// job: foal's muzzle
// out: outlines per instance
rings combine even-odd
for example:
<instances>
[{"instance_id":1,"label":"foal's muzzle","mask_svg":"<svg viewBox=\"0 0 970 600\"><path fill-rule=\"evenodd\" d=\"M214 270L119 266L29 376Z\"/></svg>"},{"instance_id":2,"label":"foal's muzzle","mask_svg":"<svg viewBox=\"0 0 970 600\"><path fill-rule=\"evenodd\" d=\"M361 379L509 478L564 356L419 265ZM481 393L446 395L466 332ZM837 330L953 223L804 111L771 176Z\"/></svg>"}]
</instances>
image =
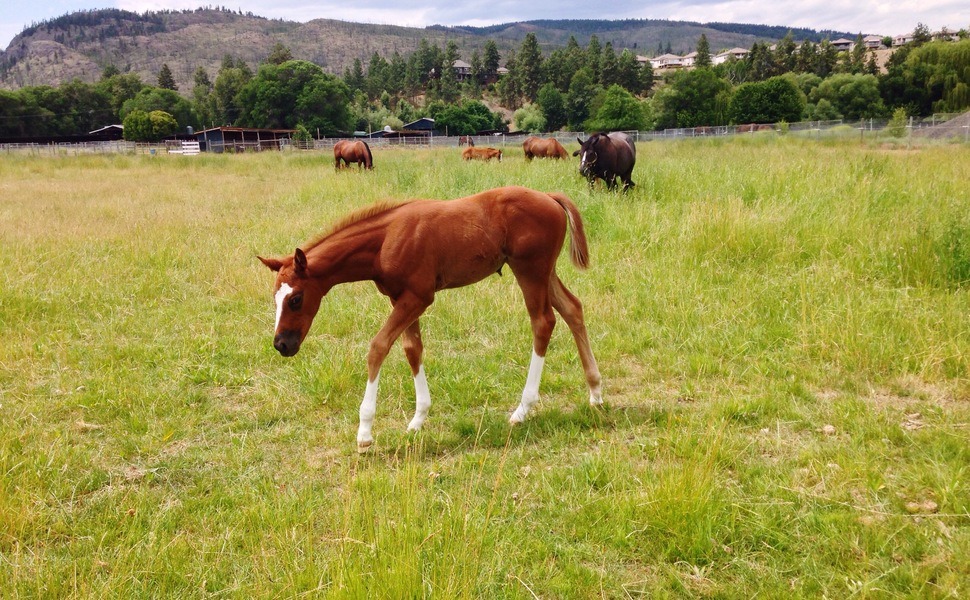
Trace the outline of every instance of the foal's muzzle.
<instances>
[{"instance_id":1,"label":"foal's muzzle","mask_svg":"<svg viewBox=\"0 0 970 600\"><path fill-rule=\"evenodd\" d=\"M299 350L301 343L300 335L298 331L282 331L275 336L273 346L282 356L289 357L294 356Z\"/></svg>"}]
</instances>

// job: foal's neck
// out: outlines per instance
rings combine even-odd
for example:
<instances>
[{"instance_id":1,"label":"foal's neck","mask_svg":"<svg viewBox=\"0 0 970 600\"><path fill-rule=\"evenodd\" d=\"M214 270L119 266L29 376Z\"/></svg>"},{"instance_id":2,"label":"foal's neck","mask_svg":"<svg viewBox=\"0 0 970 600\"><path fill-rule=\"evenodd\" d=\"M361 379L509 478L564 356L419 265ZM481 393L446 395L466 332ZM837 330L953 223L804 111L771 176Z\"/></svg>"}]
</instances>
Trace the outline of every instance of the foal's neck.
<instances>
[{"instance_id":1,"label":"foal's neck","mask_svg":"<svg viewBox=\"0 0 970 600\"><path fill-rule=\"evenodd\" d=\"M315 277L323 281L327 289L339 284L357 281L373 280L376 275L375 268L376 256L380 251L384 236L385 227L376 223L356 223L342 230L333 233L308 251L307 255L311 271Z\"/></svg>"}]
</instances>

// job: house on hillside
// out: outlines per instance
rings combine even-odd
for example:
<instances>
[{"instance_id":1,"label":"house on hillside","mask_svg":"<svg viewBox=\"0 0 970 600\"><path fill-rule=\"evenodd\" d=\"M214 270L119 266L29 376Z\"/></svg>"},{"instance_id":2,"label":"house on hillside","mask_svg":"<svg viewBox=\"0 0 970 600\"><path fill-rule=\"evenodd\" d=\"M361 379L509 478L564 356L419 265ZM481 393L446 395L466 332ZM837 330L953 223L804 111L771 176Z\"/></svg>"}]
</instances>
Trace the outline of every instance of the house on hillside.
<instances>
[{"instance_id":1,"label":"house on hillside","mask_svg":"<svg viewBox=\"0 0 970 600\"><path fill-rule=\"evenodd\" d=\"M683 67L683 57L676 55L667 53L650 59L649 60L653 69L657 70L678 69Z\"/></svg>"},{"instance_id":2,"label":"house on hillside","mask_svg":"<svg viewBox=\"0 0 970 600\"><path fill-rule=\"evenodd\" d=\"M904 34L900 34L893 37L893 47L897 47L902 46L913 41L914 40L914 36L912 32Z\"/></svg>"},{"instance_id":3,"label":"house on hillside","mask_svg":"<svg viewBox=\"0 0 970 600\"><path fill-rule=\"evenodd\" d=\"M693 68L695 65L698 52L694 51L682 57L682 66L686 68Z\"/></svg>"},{"instance_id":4,"label":"house on hillside","mask_svg":"<svg viewBox=\"0 0 970 600\"><path fill-rule=\"evenodd\" d=\"M831 45L836 51L845 52L851 51L855 45L853 41L845 38L839 38L839 39L832 41Z\"/></svg>"},{"instance_id":5,"label":"house on hillside","mask_svg":"<svg viewBox=\"0 0 970 600\"><path fill-rule=\"evenodd\" d=\"M873 35L868 35L863 38L863 42L868 50L876 50L884 48L883 42L883 38L881 36Z\"/></svg>"},{"instance_id":6,"label":"house on hillside","mask_svg":"<svg viewBox=\"0 0 970 600\"><path fill-rule=\"evenodd\" d=\"M741 48L733 48L733 49L720 53L711 58L714 65L722 64L728 61L732 57L737 60L743 60L749 54L749 50Z\"/></svg>"},{"instance_id":7,"label":"house on hillside","mask_svg":"<svg viewBox=\"0 0 970 600\"><path fill-rule=\"evenodd\" d=\"M465 82L471 78L471 64L461 60L456 60L453 64L453 69L457 82Z\"/></svg>"}]
</instances>

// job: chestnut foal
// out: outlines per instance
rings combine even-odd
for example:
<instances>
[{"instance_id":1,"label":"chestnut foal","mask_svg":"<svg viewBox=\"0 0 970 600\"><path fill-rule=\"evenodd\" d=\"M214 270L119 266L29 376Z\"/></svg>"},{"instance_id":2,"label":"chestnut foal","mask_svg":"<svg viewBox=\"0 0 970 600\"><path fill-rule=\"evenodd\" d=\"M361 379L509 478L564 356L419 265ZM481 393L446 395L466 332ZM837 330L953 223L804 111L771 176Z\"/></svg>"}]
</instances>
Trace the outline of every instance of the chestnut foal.
<instances>
[{"instance_id":1,"label":"chestnut foal","mask_svg":"<svg viewBox=\"0 0 970 600\"><path fill-rule=\"evenodd\" d=\"M522 422L537 399L545 355L556 320L553 309L559 313L572 331L587 380L592 405L602 404L601 377L588 340L581 303L563 284L554 270L568 230L570 234L570 257L578 268L588 267L588 250L582 221L576 205L565 195L544 193L522 187L504 187L449 201L417 200L394 204L380 204L349 215L329 232L285 258L260 260L277 274L275 284L276 320L274 346L284 357L297 354L324 297L333 286L346 282L372 280L393 305L389 318L370 343L367 362L368 380L360 410L360 422L357 436L358 450L364 452L373 443L372 426L375 415L380 368L394 341L400 338L413 375L416 394L416 410L407 430L420 430L432 403L423 366L419 318L432 303L438 290L467 286L500 271L507 263L521 289L532 324L534 352L520 403L509 418L512 424Z\"/></svg>"}]
</instances>

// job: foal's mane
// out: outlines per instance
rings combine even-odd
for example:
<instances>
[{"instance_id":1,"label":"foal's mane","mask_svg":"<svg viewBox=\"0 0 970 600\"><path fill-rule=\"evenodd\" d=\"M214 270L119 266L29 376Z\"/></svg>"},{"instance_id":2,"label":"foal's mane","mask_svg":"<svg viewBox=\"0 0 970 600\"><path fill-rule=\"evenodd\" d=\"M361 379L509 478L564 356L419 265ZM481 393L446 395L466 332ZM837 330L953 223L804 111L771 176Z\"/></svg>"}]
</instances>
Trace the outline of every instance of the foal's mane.
<instances>
[{"instance_id":1,"label":"foal's mane","mask_svg":"<svg viewBox=\"0 0 970 600\"><path fill-rule=\"evenodd\" d=\"M345 216L325 231L304 244L303 247L306 252L315 247L334 234L342 230L355 224L385 213L404 205L409 204L412 200L404 201L398 201L384 200L363 208L356 210Z\"/></svg>"}]
</instances>

